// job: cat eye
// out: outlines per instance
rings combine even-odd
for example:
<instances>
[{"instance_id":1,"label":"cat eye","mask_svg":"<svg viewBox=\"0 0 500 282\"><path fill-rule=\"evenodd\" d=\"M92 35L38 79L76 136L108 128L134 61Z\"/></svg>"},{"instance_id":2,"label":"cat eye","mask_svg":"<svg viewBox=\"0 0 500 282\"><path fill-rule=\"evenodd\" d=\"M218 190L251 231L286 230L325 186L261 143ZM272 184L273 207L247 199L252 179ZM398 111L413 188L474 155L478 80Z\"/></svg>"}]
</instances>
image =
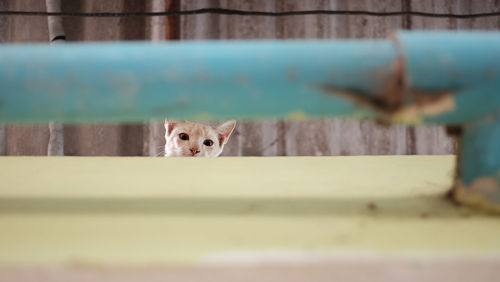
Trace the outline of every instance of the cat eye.
<instances>
[{"instance_id":1,"label":"cat eye","mask_svg":"<svg viewBox=\"0 0 500 282\"><path fill-rule=\"evenodd\" d=\"M185 133L180 133L179 136L180 139L183 140L189 140L189 135Z\"/></svg>"},{"instance_id":2,"label":"cat eye","mask_svg":"<svg viewBox=\"0 0 500 282\"><path fill-rule=\"evenodd\" d=\"M212 140L208 139L206 139L203 144L207 146L212 146L214 142Z\"/></svg>"}]
</instances>

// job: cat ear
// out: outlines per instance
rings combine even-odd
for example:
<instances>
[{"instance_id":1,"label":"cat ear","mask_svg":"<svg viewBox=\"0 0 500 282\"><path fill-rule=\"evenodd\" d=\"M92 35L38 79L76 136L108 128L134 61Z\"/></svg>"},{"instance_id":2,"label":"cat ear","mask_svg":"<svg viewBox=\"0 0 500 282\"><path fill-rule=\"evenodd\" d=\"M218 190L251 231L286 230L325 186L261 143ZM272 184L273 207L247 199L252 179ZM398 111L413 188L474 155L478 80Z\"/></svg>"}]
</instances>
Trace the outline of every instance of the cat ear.
<instances>
[{"instance_id":1,"label":"cat ear","mask_svg":"<svg viewBox=\"0 0 500 282\"><path fill-rule=\"evenodd\" d=\"M221 146L227 142L236 125L236 121L234 120L230 120L216 126L215 129L216 130L218 134L219 144Z\"/></svg>"},{"instance_id":2,"label":"cat ear","mask_svg":"<svg viewBox=\"0 0 500 282\"><path fill-rule=\"evenodd\" d=\"M165 120L165 128L167 135L170 135L172 132L177 123L173 121L171 121Z\"/></svg>"}]
</instances>

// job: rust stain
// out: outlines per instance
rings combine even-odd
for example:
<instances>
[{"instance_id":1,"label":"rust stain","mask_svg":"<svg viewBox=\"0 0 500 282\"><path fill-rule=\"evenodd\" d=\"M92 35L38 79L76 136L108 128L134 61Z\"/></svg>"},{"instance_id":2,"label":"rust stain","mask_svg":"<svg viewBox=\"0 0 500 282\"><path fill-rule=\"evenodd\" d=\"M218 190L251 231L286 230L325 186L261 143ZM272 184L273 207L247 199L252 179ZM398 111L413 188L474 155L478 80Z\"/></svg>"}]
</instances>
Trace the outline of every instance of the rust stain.
<instances>
[{"instance_id":1,"label":"rust stain","mask_svg":"<svg viewBox=\"0 0 500 282\"><path fill-rule=\"evenodd\" d=\"M496 73L494 68L492 67L488 68L485 72L485 78L490 80L494 80L496 77Z\"/></svg>"},{"instance_id":2,"label":"rust stain","mask_svg":"<svg viewBox=\"0 0 500 282\"><path fill-rule=\"evenodd\" d=\"M500 184L499 182L496 178L492 177L482 177L475 180L470 184L469 188L471 192L479 193L484 194L492 194L490 193L500 192Z\"/></svg>"},{"instance_id":3,"label":"rust stain","mask_svg":"<svg viewBox=\"0 0 500 282\"><path fill-rule=\"evenodd\" d=\"M246 85L250 84L250 80L251 81L249 77L247 76L241 75L237 77L237 79L238 83L242 85Z\"/></svg>"},{"instance_id":4,"label":"rust stain","mask_svg":"<svg viewBox=\"0 0 500 282\"><path fill-rule=\"evenodd\" d=\"M445 96L453 95L452 91L425 91L418 89L413 88L410 92L411 97L415 102L416 104L420 105L424 105L433 103L438 102Z\"/></svg>"},{"instance_id":5,"label":"rust stain","mask_svg":"<svg viewBox=\"0 0 500 282\"><path fill-rule=\"evenodd\" d=\"M392 63L392 70L394 74L394 78L388 85L388 87L383 96L386 99L389 106L389 111L394 112L400 108L403 104L405 97L407 85L406 78L405 65L404 56L400 56Z\"/></svg>"},{"instance_id":6,"label":"rust stain","mask_svg":"<svg viewBox=\"0 0 500 282\"><path fill-rule=\"evenodd\" d=\"M345 99L353 102L359 106L366 108L379 113L386 114L383 104L383 100L379 99L376 97L369 98L365 95L356 91L347 89L334 88L329 86L321 86L320 89L324 92L328 94L332 94L336 96L341 97Z\"/></svg>"},{"instance_id":7,"label":"rust stain","mask_svg":"<svg viewBox=\"0 0 500 282\"><path fill-rule=\"evenodd\" d=\"M342 88L338 88L327 85L324 85L320 87L325 93L339 96L351 101L360 106L365 107L383 115L391 115L401 108L405 97L405 84L404 59L400 57L394 61L391 67L391 75L387 76L387 70L380 70L384 75L375 72L374 75L380 75L382 79L387 80L384 89L379 93L374 94L370 93L365 93L358 90Z\"/></svg>"},{"instance_id":8,"label":"rust stain","mask_svg":"<svg viewBox=\"0 0 500 282\"><path fill-rule=\"evenodd\" d=\"M417 124L422 122L424 116L434 116L453 111L457 108L453 94L457 91L438 91L432 92L409 88L407 81L404 56L401 55L393 61L389 72L385 68L378 71L376 69L373 74L375 78L384 82L384 88L378 93L367 93L353 89L337 88L330 85L320 87L325 93L336 95L351 101L361 107L371 110L392 121L413 124ZM398 40L393 38L398 45Z\"/></svg>"},{"instance_id":9,"label":"rust stain","mask_svg":"<svg viewBox=\"0 0 500 282\"><path fill-rule=\"evenodd\" d=\"M294 68L289 68L286 73L287 79L290 81L295 81L297 78L297 70Z\"/></svg>"},{"instance_id":10,"label":"rust stain","mask_svg":"<svg viewBox=\"0 0 500 282\"><path fill-rule=\"evenodd\" d=\"M457 180L455 186L452 191L453 199L459 203L474 207L487 212L500 213L500 203L496 203L488 199L487 196L490 195L500 193L500 183L497 178L487 176L481 177L475 180L467 187L461 180Z\"/></svg>"},{"instance_id":11,"label":"rust stain","mask_svg":"<svg viewBox=\"0 0 500 282\"><path fill-rule=\"evenodd\" d=\"M361 107L367 108L379 114L383 117L387 117L392 121L407 123L421 123L424 116L434 116L455 110L456 104L453 95L455 91L442 91L432 92L415 89L410 88L407 81L405 65L405 59L403 49L396 34L388 37L392 39L400 50L400 55L393 62L391 67L390 76L387 75L387 69L375 70L373 74L377 80L385 80L385 86L380 93L365 93L351 89L341 89L330 86L322 86L321 88L325 93L337 95L353 102Z\"/></svg>"}]
</instances>

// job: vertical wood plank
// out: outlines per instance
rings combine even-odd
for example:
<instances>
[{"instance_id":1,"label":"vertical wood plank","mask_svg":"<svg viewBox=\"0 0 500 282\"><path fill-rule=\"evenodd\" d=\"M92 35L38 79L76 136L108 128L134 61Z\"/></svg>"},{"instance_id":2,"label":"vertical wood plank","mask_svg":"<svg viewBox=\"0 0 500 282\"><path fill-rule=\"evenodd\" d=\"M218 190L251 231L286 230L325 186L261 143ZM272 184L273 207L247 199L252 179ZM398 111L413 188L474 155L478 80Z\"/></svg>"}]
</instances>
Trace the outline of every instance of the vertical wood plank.
<instances>
[{"instance_id":1,"label":"vertical wood plank","mask_svg":"<svg viewBox=\"0 0 500 282\"><path fill-rule=\"evenodd\" d=\"M49 137L47 151L47 156L60 156L64 155L64 133L63 124L54 122L49 122L48 126L49 128ZM51 44L59 44L63 43L66 39L62 39L54 40L61 36L65 37L65 34L63 26L62 17L56 16L47 17L49 35L48 40ZM61 12L61 0L45 0L47 12Z\"/></svg>"},{"instance_id":2,"label":"vertical wood plank","mask_svg":"<svg viewBox=\"0 0 500 282\"><path fill-rule=\"evenodd\" d=\"M11 38L13 42L22 42L26 43L31 42L47 42L48 35L48 31L47 20L45 17L26 17L22 16L20 17L11 17ZM11 6L9 7L13 10L30 11L46 11L45 2L43 1L11 1Z\"/></svg>"},{"instance_id":3,"label":"vertical wood plank","mask_svg":"<svg viewBox=\"0 0 500 282\"><path fill-rule=\"evenodd\" d=\"M6 16L0 16L0 44L2 43L6 43L11 41L11 29L12 29L11 25L11 21L12 17ZM11 6L9 1L0 1L0 10L9 10L11 9L10 5Z\"/></svg>"},{"instance_id":4,"label":"vertical wood plank","mask_svg":"<svg viewBox=\"0 0 500 282\"><path fill-rule=\"evenodd\" d=\"M164 19L166 22L166 24L164 24L165 30L165 37L163 38L170 40L176 40L180 39L180 16L169 16ZM180 0L165 0L165 9L169 11L179 11L180 9Z\"/></svg>"},{"instance_id":5,"label":"vertical wood plank","mask_svg":"<svg viewBox=\"0 0 500 282\"><path fill-rule=\"evenodd\" d=\"M11 18L6 16L0 16L0 44L10 42L11 40ZM6 125L0 122L0 155L6 155ZM9 1L0 1L0 10L10 10L10 5Z\"/></svg>"},{"instance_id":6,"label":"vertical wood plank","mask_svg":"<svg viewBox=\"0 0 500 282\"><path fill-rule=\"evenodd\" d=\"M467 8L469 4L470 6L469 10L475 13L480 13L496 11L500 11L500 1L496 0L485 0L483 1L462 1L461 5L457 6L460 8L464 4ZM488 17L482 18L470 19L468 24L469 24L471 29L492 30L500 30L500 17L496 17Z\"/></svg>"},{"instance_id":7,"label":"vertical wood plank","mask_svg":"<svg viewBox=\"0 0 500 282\"><path fill-rule=\"evenodd\" d=\"M331 132L329 144L331 155L341 155L345 156L356 155L403 155L407 153L407 133L405 125L380 125L371 120L339 119L333 119L329 124L329 132Z\"/></svg>"},{"instance_id":8,"label":"vertical wood plank","mask_svg":"<svg viewBox=\"0 0 500 282\"><path fill-rule=\"evenodd\" d=\"M54 122L49 122L48 126L49 128L49 138L47 148L47 155L50 156L63 156L64 154L64 129L63 124Z\"/></svg>"},{"instance_id":9,"label":"vertical wood plank","mask_svg":"<svg viewBox=\"0 0 500 282\"><path fill-rule=\"evenodd\" d=\"M128 124L102 124L92 123L81 125L65 125L65 155L116 156L122 155L129 156L143 155L144 137L144 126L142 123ZM145 38L146 22L146 18L84 18L79 20L72 19L68 20L68 34L72 30L76 33L71 35L71 39L79 41L94 41L133 40L140 40ZM141 1L123 0L118 0L100 1L96 0L86 1L81 0L70 3L63 4L63 11L75 11L72 9L78 9L86 11L100 12L143 11L145 10L145 3Z\"/></svg>"},{"instance_id":10,"label":"vertical wood plank","mask_svg":"<svg viewBox=\"0 0 500 282\"><path fill-rule=\"evenodd\" d=\"M6 127L6 134L7 138L6 147L6 154L19 156L19 155L42 156L47 155L47 149L49 137L49 132L47 124L8 124Z\"/></svg>"},{"instance_id":11,"label":"vertical wood plank","mask_svg":"<svg viewBox=\"0 0 500 282\"><path fill-rule=\"evenodd\" d=\"M120 17L118 25L120 32L120 37L119 39L124 41L131 40L142 40L146 39L146 23L149 18L143 17ZM146 6L145 2L141 1L131 0L122 0L122 11L135 11L142 12L146 11Z\"/></svg>"},{"instance_id":12,"label":"vertical wood plank","mask_svg":"<svg viewBox=\"0 0 500 282\"><path fill-rule=\"evenodd\" d=\"M150 121L149 123L145 123L144 130L143 155L152 157L161 156L164 154L164 135L165 133L163 121ZM171 27L175 22L175 20L167 20L167 17L152 17L147 21L146 32L146 37L153 41L162 41L166 39L175 38L177 31ZM172 10L172 6L176 6L179 1L165 0L153 0L147 3L146 11L157 12L168 10Z\"/></svg>"},{"instance_id":13,"label":"vertical wood plank","mask_svg":"<svg viewBox=\"0 0 500 282\"><path fill-rule=\"evenodd\" d=\"M6 155L6 125L4 124L0 124L0 156Z\"/></svg>"},{"instance_id":14,"label":"vertical wood plank","mask_svg":"<svg viewBox=\"0 0 500 282\"><path fill-rule=\"evenodd\" d=\"M415 127L415 135L416 139L415 148L415 153L419 155L446 154L455 154L457 151L457 143L452 137L448 136L444 127L440 126L426 126L423 125Z\"/></svg>"},{"instance_id":15,"label":"vertical wood plank","mask_svg":"<svg viewBox=\"0 0 500 282\"><path fill-rule=\"evenodd\" d=\"M430 18L426 17L412 16L411 19L412 25L412 29L421 30L436 30L451 29L455 29L456 23L456 19L440 18ZM423 11L427 12L448 13L453 12L453 1L445 0L428 0L424 1L412 0L411 5L413 11Z\"/></svg>"},{"instance_id":16,"label":"vertical wood plank","mask_svg":"<svg viewBox=\"0 0 500 282\"><path fill-rule=\"evenodd\" d=\"M187 17L181 17L180 21L181 27L181 32L180 36L182 40L203 39L219 39L219 18L220 16L212 14L201 14ZM203 0L195 1L191 0L189 1L181 1L181 6L182 10L198 9L203 8L209 8L207 7L215 8L220 7L219 0Z\"/></svg>"},{"instance_id":17,"label":"vertical wood plank","mask_svg":"<svg viewBox=\"0 0 500 282\"><path fill-rule=\"evenodd\" d=\"M134 123L130 124L122 124L118 125L119 127L119 132L120 132L118 141L119 151L117 155L122 156L142 156L143 154L144 125L143 123Z\"/></svg>"},{"instance_id":18,"label":"vertical wood plank","mask_svg":"<svg viewBox=\"0 0 500 282\"><path fill-rule=\"evenodd\" d=\"M49 129L47 124L8 124L5 128L5 134L6 138L5 151L6 155L46 155L49 136ZM10 36L11 42L47 42L48 32L47 19L44 17L10 17L11 29ZM15 10L22 10L45 11L46 9L44 1L10 1L10 9Z\"/></svg>"},{"instance_id":19,"label":"vertical wood plank","mask_svg":"<svg viewBox=\"0 0 500 282\"><path fill-rule=\"evenodd\" d=\"M65 152L65 156L79 156L83 155L90 156L114 156L119 155L121 149L118 145L120 136L119 125L115 124L80 124L78 125L68 124L64 126L64 137L66 141Z\"/></svg>"},{"instance_id":20,"label":"vertical wood plank","mask_svg":"<svg viewBox=\"0 0 500 282\"><path fill-rule=\"evenodd\" d=\"M85 24L87 20L82 17L63 17L63 25L66 32L66 41L84 41L85 39L86 28ZM61 1L61 7L62 11L86 11L86 0L74 0L70 1Z\"/></svg>"}]
</instances>

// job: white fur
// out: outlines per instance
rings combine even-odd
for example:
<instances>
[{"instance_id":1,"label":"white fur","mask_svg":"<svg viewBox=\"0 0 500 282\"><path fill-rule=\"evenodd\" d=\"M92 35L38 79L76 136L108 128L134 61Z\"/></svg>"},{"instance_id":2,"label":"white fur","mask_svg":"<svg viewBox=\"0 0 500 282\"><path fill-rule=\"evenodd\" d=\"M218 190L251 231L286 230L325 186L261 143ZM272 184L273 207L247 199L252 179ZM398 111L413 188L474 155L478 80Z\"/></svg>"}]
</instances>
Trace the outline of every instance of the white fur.
<instances>
[{"instance_id":1,"label":"white fur","mask_svg":"<svg viewBox=\"0 0 500 282\"><path fill-rule=\"evenodd\" d=\"M235 120L227 121L214 127L197 123L182 121L184 122L165 120L165 127L166 130L165 137L166 142L165 147L165 157L217 157L222 153L224 146L227 142L236 124ZM182 140L179 135L182 133L189 135L189 140ZM203 143L208 139L213 140L213 146L208 146ZM200 152L194 153L195 148Z\"/></svg>"}]
</instances>

